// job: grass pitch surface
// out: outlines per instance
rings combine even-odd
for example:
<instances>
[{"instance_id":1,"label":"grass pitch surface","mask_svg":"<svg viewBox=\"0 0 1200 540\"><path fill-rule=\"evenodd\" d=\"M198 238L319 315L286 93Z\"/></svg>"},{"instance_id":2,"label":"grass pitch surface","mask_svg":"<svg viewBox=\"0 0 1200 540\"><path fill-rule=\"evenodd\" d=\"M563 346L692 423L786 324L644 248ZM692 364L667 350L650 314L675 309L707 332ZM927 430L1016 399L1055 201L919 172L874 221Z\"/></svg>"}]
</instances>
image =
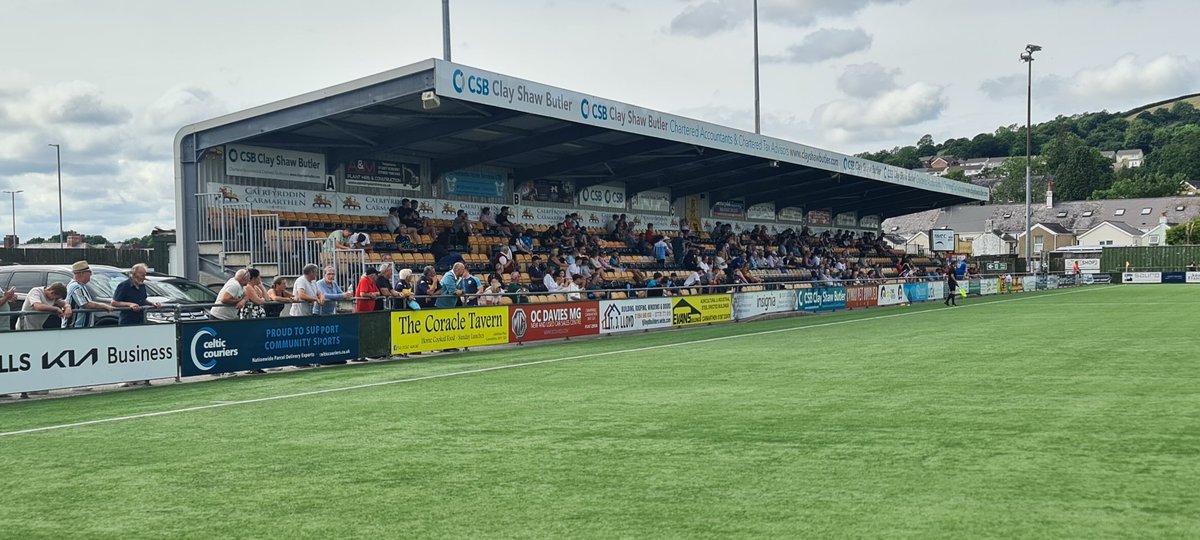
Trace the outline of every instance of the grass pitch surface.
<instances>
[{"instance_id":1,"label":"grass pitch surface","mask_svg":"<svg viewBox=\"0 0 1200 540\"><path fill-rule=\"evenodd\" d=\"M939 303L459 354L453 356L236 378L115 393L0 405L0 432L407 379L538 360L575 358L517 368L353 389L0 437L0 535L11 538L520 537L1200 537L1200 362L1195 321L1200 320L1200 286L1101 287L963 301L964 307L946 309Z\"/></svg>"}]
</instances>

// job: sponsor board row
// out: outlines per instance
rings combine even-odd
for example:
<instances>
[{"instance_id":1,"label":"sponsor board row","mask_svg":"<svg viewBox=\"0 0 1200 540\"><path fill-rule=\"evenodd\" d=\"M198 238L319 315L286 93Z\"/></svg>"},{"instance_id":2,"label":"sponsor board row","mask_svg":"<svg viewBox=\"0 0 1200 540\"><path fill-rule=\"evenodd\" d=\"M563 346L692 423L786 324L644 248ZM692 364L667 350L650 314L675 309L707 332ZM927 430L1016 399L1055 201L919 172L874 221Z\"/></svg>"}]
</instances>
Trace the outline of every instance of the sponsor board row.
<instances>
[{"instance_id":1,"label":"sponsor board row","mask_svg":"<svg viewBox=\"0 0 1200 540\"><path fill-rule=\"evenodd\" d=\"M1122 283L1130 284L1189 283L1200 283L1200 272L1192 271L1184 272L1180 271L1172 272L1126 272L1122 274Z\"/></svg>"}]
</instances>

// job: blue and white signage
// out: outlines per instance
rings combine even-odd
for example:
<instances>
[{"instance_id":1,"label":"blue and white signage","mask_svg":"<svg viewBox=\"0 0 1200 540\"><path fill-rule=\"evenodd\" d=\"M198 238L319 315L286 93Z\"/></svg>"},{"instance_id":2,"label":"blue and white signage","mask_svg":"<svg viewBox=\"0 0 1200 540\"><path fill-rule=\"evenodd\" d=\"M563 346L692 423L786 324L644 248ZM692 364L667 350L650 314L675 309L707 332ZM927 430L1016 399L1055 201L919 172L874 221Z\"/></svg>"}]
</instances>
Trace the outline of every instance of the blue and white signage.
<instances>
[{"instance_id":1,"label":"blue and white signage","mask_svg":"<svg viewBox=\"0 0 1200 540\"><path fill-rule=\"evenodd\" d=\"M625 201L625 188L624 184L605 184L593 186L578 190L578 205L583 206L624 210L626 206Z\"/></svg>"},{"instance_id":2,"label":"blue and white signage","mask_svg":"<svg viewBox=\"0 0 1200 540\"><path fill-rule=\"evenodd\" d=\"M146 325L39 332L4 332L0 345L0 393L4 394L175 377L178 355L174 336L174 325L150 324Z\"/></svg>"},{"instance_id":3,"label":"blue and white signage","mask_svg":"<svg viewBox=\"0 0 1200 540\"><path fill-rule=\"evenodd\" d=\"M447 195L492 198L500 199L505 197L508 180L507 174L495 170L483 168L472 168L450 172L444 175L444 190Z\"/></svg>"},{"instance_id":4,"label":"blue and white signage","mask_svg":"<svg viewBox=\"0 0 1200 540\"><path fill-rule=\"evenodd\" d=\"M988 188L934 176L796 143L642 108L585 94L577 93L437 59L435 66L436 93L442 96L579 123L722 150L731 151L889 183L982 200L989 197Z\"/></svg>"},{"instance_id":5,"label":"blue and white signage","mask_svg":"<svg viewBox=\"0 0 1200 540\"><path fill-rule=\"evenodd\" d=\"M181 372L183 376L191 376L351 360L359 357L359 325L357 316L341 316L319 317L314 316L219 321L180 325Z\"/></svg>"},{"instance_id":6,"label":"blue and white signage","mask_svg":"<svg viewBox=\"0 0 1200 540\"><path fill-rule=\"evenodd\" d=\"M801 311L827 311L839 309L845 309L847 306L847 291L845 287L828 287L830 288L798 289L798 297L797 308Z\"/></svg>"}]
</instances>

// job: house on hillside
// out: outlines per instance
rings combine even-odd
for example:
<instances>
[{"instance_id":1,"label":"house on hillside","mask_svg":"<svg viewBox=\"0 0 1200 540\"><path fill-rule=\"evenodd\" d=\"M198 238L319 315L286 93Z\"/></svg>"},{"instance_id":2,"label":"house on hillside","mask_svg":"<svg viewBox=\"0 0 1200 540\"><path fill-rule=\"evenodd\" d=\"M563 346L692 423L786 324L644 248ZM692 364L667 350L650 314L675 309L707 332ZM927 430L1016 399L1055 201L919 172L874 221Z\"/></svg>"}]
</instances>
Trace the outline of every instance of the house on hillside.
<instances>
[{"instance_id":1,"label":"house on hillside","mask_svg":"<svg viewBox=\"0 0 1200 540\"><path fill-rule=\"evenodd\" d=\"M1129 150L1109 151L1103 151L1101 154L1113 161L1113 166L1114 170L1120 170L1124 168L1134 168L1142 166L1144 159L1144 152L1140 149L1127 149Z\"/></svg>"},{"instance_id":2,"label":"house on hillside","mask_svg":"<svg viewBox=\"0 0 1200 540\"><path fill-rule=\"evenodd\" d=\"M980 234L971 240L971 253L973 257L986 256L1006 255L1016 253L1017 238L1010 234L997 230L991 230Z\"/></svg>"},{"instance_id":3,"label":"house on hillside","mask_svg":"<svg viewBox=\"0 0 1200 540\"><path fill-rule=\"evenodd\" d=\"M1072 231L1057 223L1036 223L1031 228L1031 234L1033 238L1032 247L1032 253L1036 255L1045 252L1053 251L1063 247L1076 245L1076 236ZM1024 253L1027 239L1025 233L1021 232L1017 237L1017 253Z\"/></svg>"},{"instance_id":4,"label":"house on hillside","mask_svg":"<svg viewBox=\"0 0 1200 540\"><path fill-rule=\"evenodd\" d=\"M1105 220L1090 229L1078 235L1078 241L1080 245L1098 245L1108 247L1126 247L1140 245L1144 232L1123 222Z\"/></svg>"}]
</instances>

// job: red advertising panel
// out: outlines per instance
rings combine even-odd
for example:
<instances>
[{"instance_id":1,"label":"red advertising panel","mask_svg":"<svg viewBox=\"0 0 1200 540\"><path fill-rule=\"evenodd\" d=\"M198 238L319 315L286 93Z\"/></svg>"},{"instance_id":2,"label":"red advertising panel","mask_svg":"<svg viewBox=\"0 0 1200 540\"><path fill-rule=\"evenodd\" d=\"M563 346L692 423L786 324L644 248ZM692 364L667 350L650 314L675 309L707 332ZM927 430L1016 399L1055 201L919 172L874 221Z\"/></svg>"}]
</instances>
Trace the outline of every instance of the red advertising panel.
<instances>
[{"instance_id":1,"label":"red advertising panel","mask_svg":"<svg viewBox=\"0 0 1200 540\"><path fill-rule=\"evenodd\" d=\"M872 307L878 305L878 295L879 291L878 286L855 286L847 287L847 308L851 309Z\"/></svg>"},{"instance_id":2,"label":"red advertising panel","mask_svg":"<svg viewBox=\"0 0 1200 540\"><path fill-rule=\"evenodd\" d=\"M599 334L600 318L598 301L584 301L561 304L534 304L514 305L509 307L509 338L512 343Z\"/></svg>"}]
</instances>

